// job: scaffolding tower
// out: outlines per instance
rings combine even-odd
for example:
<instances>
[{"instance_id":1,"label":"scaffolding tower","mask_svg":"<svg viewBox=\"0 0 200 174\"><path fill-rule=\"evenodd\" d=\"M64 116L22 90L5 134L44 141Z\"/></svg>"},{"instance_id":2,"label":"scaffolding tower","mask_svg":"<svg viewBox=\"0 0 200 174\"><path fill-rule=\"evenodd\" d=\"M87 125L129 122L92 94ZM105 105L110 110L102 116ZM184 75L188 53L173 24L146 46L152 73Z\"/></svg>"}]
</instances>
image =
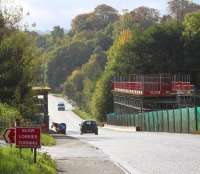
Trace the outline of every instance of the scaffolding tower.
<instances>
[{"instance_id":1,"label":"scaffolding tower","mask_svg":"<svg viewBox=\"0 0 200 174\"><path fill-rule=\"evenodd\" d=\"M112 90L114 101L114 112L121 114L126 113L138 113L152 111L167 109L173 109L187 107L192 107L198 105L200 102L199 96L194 89L194 85L192 85L190 75L186 74L133 74L135 75L120 76L114 77L112 83Z\"/></svg>"}]
</instances>

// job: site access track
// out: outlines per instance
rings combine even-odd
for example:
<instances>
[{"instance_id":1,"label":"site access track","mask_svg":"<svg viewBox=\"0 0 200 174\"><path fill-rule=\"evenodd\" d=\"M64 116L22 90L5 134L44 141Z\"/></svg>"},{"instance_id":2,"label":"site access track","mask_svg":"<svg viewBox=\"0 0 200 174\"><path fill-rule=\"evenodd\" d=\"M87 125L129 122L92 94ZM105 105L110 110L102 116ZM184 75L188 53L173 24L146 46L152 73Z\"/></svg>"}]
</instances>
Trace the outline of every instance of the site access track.
<instances>
[{"instance_id":1,"label":"site access track","mask_svg":"<svg viewBox=\"0 0 200 174\"><path fill-rule=\"evenodd\" d=\"M52 122L63 122L67 124L68 135L72 137L80 140L85 143L88 143L104 152L104 154L109 156L114 162L130 173L135 174L200 174L200 136L198 135L177 134L161 133L137 132L122 132L109 130L102 128L99 129L99 135L97 136L92 134L80 135L79 125L82 120L76 115L71 111L72 106L61 98L55 97L49 94L49 104L50 126ZM65 102L67 110L65 111L57 111L57 103L61 101ZM60 149L60 151L56 151L57 155L61 154L66 149ZM74 151L75 156L77 151Z\"/></svg>"}]
</instances>

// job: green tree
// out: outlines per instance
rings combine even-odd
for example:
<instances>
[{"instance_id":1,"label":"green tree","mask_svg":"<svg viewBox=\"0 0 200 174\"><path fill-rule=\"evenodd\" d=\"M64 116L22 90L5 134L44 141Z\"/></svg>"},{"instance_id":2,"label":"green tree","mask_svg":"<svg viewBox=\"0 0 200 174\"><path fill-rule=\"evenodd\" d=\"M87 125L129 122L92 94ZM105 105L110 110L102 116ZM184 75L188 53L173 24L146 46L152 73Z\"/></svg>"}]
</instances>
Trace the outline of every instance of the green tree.
<instances>
[{"instance_id":1,"label":"green tree","mask_svg":"<svg viewBox=\"0 0 200 174\"><path fill-rule=\"evenodd\" d=\"M32 114L32 110L31 105L32 102L31 97L31 85L33 77L34 66L33 62L35 58L34 46L31 44L32 42L31 38L25 33L18 31L13 31L8 35L3 38L0 43L0 101L5 102L18 108L22 115L25 116L27 112L27 114Z\"/></svg>"},{"instance_id":2,"label":"green tree","mask_svg":"<svg viewBox=\"0 0 200 174\"><path fill-rule=\"evenodd\" d=\"M107 72L103 73L101 78L97 81L94 93L93 93L91 102L90 107L92 108L90 108L92 115L96 118L101 121L105 121L106 119L106 114L112 112L113 112L113 97L111 92L112 88L112 83L111 85L112 77L113 77L112 72L108 71L105 71Z\"/></svg>"},{"instance_id":3,"label":"green tree","mask_svg":"<svg viewBox=\"0 0 200 174\"><path fill-rule=\"evenodd\" d=\"M75 17L72 22L72 31L76 33L84 30L98 31L103 29L110 23L114 23L119 18L118 15L118 11L113 8L104 4L102 5L100 5L95 8L94 12L87 14L82 14Z\"/></svg>"},{"instance_id":4,"label":"green tree","mask_svg":"<svg viewBox=\"0 0 200 174\"><path fill-rule=\"evenodd\" d=\"M90 108L92 115L94 115L97 119L101 121L105 121L106 117L106 114L112 112L113 110L113 104L112 91L111 93L112 87L112 80L113 76L121 72L128 71L130 70L128 66L132 66L127 58L128 57L123 57L122 53L126 53L123 51L127 43L131 40L132 36L132 33L128 30L125 31L121 33L121 34L116 40L111 48L109 49L108 54L108 60L107 65L104 72L103 72L101 76L98 80L96 84L95 89L92 95L92 98L90 104ZM129 59L131 58L130 56Z\"/></svg>"},{"instance_id":5,"label":"green tree","mask_svg":"<svg viewBox=\"0 0 200 174\"><path fill-rule=\"evenodd\" d=\"M183 21L184 29L184 34L188 39L192 39L196 37L200 37L200 12L195 12L197 13L192 13L187 15L185 18L184 23Z\"/></svg>"},{"instance_id":6,"label":"green tree","mask_svg":"<svg viewBox=\"0 0 200 174\"><path fill-rule=\"evenodd\" d=\"M185 59L187 67L188 72L190 72L193 78L193 80L196 84L196 85L200 86L200 73L199 69L200 61L199 59L200 55L199 44L200 46L200 22L199 24L200 18L200 12L195 12L197 13L193 13L186 15L185 19L183 23L184 27L184 31L183 35L185 42L185 46L184 50L185 54Z\"/></svg>"},{"instance_id":7,"label":"green tree","mask_svg":"<svg viewBox=\"0 0 200 174\"><path fill-rule=\"evenodd\" d=\"M64 29L59 26L54 26L52 32L51 30L51 34L53 38L53 40L55 40L60 39L64 37Z\"/></svg>"},{"instance_id":8,"label":"green tree","mask_svg":"<svg viewBox=\"0 0 200 174\"><path fill-rule=\"evenodd\" d=\"M172 73L179 72L183 72L185 67L184 60L184 55L183 51L184 47L184 43L182 37L183 28L182 24L180 24L175 22L167 23L156 25L148 29L144 34L144 35L135 40L132 41L127 48L131 50L132 58L132 62L134 62L135 70L140 72L147 73L158 73L167 72Z\"/></svg>"},{"instance_id":9,"label":"green tree","mask_svg":"<svg viewBox=\"0 0 200 174\"><path fill-rule=\"evenodd\" d=\"M82 65L80 70L79 68L72 72L72 74L68 77L66 82L65 83L65 91L64 89L65 94L77 102L78 105L82 107L85 111L90 112L90 103L93 91L94 91L95 85L97 80L100 76L104 69L107 58L105 52L100 48L96 49L95 49L94 53L91 56L88 62Z\"/></svg>"},{"instance_id":10,"label":"green tree","mask_svg":"<svg viewBox=\"0 0 200 174\"><path fill-rule=\"evenodd\" d=\"M86 62L87 62L88 58L92 52L93 51L93 47L91 44L77 41L72 43L66 47L59 48L56 52L55 55L54 59L48 64L48 81L50 86L54 88L58 88L61 84L64 84L64 82L66 79L66 77L70 75L72 71Z\"/></svg>"}]
</instances>

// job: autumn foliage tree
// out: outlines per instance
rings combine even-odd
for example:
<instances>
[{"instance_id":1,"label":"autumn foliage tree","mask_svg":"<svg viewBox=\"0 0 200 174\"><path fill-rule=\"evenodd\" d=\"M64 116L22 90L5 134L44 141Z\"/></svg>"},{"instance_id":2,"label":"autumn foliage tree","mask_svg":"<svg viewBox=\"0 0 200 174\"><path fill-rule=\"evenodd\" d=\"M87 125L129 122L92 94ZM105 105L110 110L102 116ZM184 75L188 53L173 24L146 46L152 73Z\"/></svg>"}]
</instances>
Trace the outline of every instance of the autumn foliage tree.
<instances>
[{"instance_id":1,"label":"autumn foliage tree","mask_svg":"<svg viewBox=\"0 0 200 174\"><path fill-rule=\"evenodd\" d=\"M200 9L200 5L199 5L188 0L171 0L168 2L169 8L168 6L170 14L170 15L179 21L183 21L185 15L192 12L199 11Z\"/></svg>"},{"instance_id":2,"label":"autumn foliage tree","mask_svg":"<svg viewBox=\"0 0 200 174\"><path fill-rule=\"evenodd\" d=\"M73 19L72 24L72 31L75 32L79 32L83 30L94 30L96 31L104 29L109 23L112 23L118 20L118 11L113 8L107 5L103 4L98 6L97 6L94 11L94 12L87 14L83 14L79 15Z\"/></svg>"}]
</instances>

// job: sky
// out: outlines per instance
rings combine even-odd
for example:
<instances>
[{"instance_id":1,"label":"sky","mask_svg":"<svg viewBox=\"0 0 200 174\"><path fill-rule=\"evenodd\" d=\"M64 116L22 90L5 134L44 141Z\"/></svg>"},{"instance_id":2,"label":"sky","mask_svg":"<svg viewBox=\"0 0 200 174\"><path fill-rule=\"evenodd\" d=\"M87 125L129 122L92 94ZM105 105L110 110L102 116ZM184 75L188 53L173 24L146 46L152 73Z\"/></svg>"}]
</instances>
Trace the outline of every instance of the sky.
<instances>
[{"instance_id":1,"label":"sky","mask_svg":"<svg viewBox=\"0 0 200 174\"><path fill-rule=\"evenodd\" d=\"M132 10L140 6L146 6L158 9L162 15L167 13L167 0L16 0L17 1L15 2L23 7L25 12L29 12L30 14L29 16L24 19L25 24L27 21L29 24L36 23L36 26L34 30L38 30L43 31L43 32L52 30L54 26L58 25L62 27L67 30L71 29L70 28L72 19L77 15L80 14L92 12L96 6L102 4L106 4L111 6L118 10L120 13L124 9ZM200 4L200 0L192 0L195 2Z\"/></svg>"}]
</instances>

